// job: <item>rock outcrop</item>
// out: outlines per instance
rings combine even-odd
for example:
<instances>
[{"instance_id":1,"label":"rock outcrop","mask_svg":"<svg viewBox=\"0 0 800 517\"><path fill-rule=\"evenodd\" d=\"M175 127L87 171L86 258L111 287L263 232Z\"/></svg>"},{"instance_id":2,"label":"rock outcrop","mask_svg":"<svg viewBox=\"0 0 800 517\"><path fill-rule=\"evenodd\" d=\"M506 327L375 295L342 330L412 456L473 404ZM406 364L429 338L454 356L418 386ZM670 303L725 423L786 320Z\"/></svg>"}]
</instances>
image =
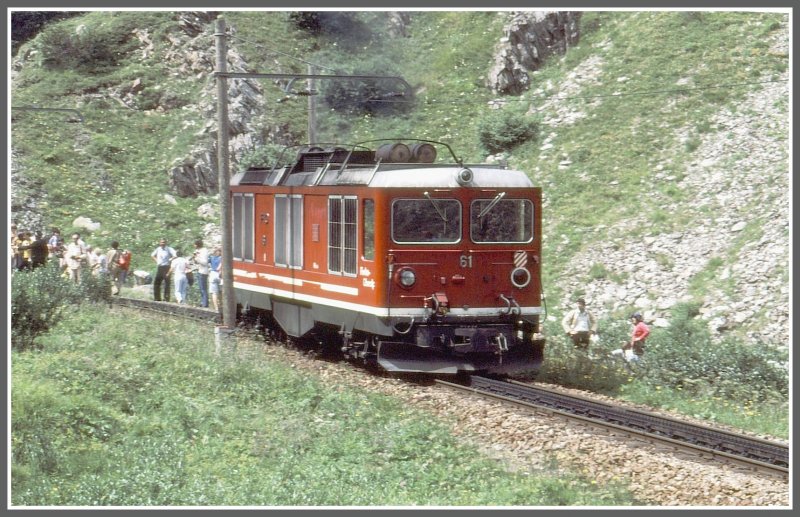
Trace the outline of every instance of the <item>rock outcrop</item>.
<instances>
[{"instance_id":1,"label":"rock outcrop","mask_svg":"<svg viewBox=\"0 0 800 517\"><path fill-rule=\"evenodd\" d=\"M691 215L694 223L676 231L661 231L644 215L603 230L604 239L591 239L591 243L571 260L565 272L555 282L566 295L580 291L598 315L607 316L616 311L633 306L642 311L649 322L668 326L670 310L677 302L700 302L699 317L717 339L734 332L753 344L766 343L787 348L790 342L790 178L789 161L788 70L784 72L766 87L754 92L740 103L748 109L721 109L708 124L717 130L703 133L693 154L698 158L677 170L666 152L645 182L674 183L688 201L666 203L660 208L671 217ZM602 50L575 68L561 84L545 86L576 94L582 86L602 79ZM571 124L582 117L573 104L553 100L538 109L551 128ZM788 31L782 29L769 41L771 52L788 55ZM543 140L540 151L543 155L557 152L555 130ZM707 276L702 295L691 294L692 281L700 275ZM573 174L571 157L560 154L560 173ZM686 145L693 128L677 130L677 145ZM568 237L545 232L548 239L557 239L556 252L568 243ZM571 306L566 298L555 313L561 314ZM647 228L642 238L630 239Z\"/></svg>"},{"instance_id":2,"label":"rock outcrop","mask_svg":"<svg viewBox=\"0 0 800 517\"><path fill-rule=\"evenodd\" d=\"M569 46L576 44L579 39L579 28L580 12L564 11L527 11L514 14L510 21L504 28L504 35L495 54L495 61L488 76L487 85L494 93L518 95L530 88L530 72L537 70L548 57L554 54L563 54Z\"/></svg>"}]
</instances>

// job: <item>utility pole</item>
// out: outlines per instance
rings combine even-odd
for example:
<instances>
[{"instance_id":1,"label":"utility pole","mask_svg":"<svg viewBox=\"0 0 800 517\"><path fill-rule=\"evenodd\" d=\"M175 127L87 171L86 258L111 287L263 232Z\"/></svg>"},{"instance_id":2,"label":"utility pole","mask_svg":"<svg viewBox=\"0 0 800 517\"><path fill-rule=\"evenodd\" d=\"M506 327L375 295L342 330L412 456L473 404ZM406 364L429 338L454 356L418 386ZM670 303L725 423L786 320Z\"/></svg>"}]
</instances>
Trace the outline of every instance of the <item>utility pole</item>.
<instances>
[{"instance_id":1,"label":"utility pole","mask_svg":"<svg viewBox=\"0 0 800 517\"><path fill-rule=\"evenodd\" d=\"M316 67L313 65L308 65L308 72L309 76L308 83L308 90L309 94L308 107L308 134L307 136L309 144L313 144L317 142L316 127L316 93L315 89L316 83L314 76L316 75Z\"/></svg>"},{"instance_id":2,"label":"utility pole","mask_svg":"<svg viewBox=\"0 0 800 517\"><path fill-rule=\"evenodd\" d=\"M233 262L232 215L230 193L228 102L227 95L227 79L241 78L250 79L275 79L279 78L317 80L381 80L399 84L402 91L399 95L413 96L412 87L400 76L348 75L319 75L315 73L315 67L311 67L309 74L284 74L227 72L227 55L226 26L223 18L217 18L215 27L216 47L216 75L218 104L218 141L217 145L219 190L221 217L222 255L221 270L223 305L223 325L230 334L236 327L236 303L234 286ZM309 116L309 141L313 143L316 139L316 116L312 82L310 87Z\"/></svg>"},{"instance_id":3,"label":"utility pole","mask_svg":"<svg viewBox=\"0 0 800 517\"><path fill-rule=\"evenodd\" d=\"M230 192L229 153L229 132L227 90L227 79L224 75L227 71L227 55L226 26L224 18L217 18L216 23L216 40L218 115L218 143L217 147L219 191L221 218L222 256L221 266L223 313L223 325L231 331L236 328L236 302L233 284L232 236L231 231L232 223Z\"/></svg>"}]
</instances>

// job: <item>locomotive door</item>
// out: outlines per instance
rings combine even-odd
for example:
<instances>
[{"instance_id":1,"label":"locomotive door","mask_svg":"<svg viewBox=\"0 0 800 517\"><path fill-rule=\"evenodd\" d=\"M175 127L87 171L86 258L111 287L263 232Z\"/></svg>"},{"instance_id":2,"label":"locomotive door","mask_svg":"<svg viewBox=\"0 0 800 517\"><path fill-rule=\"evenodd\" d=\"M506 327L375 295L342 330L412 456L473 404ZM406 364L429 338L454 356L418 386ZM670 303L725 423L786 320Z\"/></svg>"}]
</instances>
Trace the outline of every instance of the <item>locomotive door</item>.
<instances>
[{"instance_id":1,"label":"locomotive door","mask_svg":"<svg viewBox=\"0 0 800 517\"><path fill-rule=\"evenodd\" d=\"M272 257L271 250L274 237L272 230L272 216L274 199L272 195L256 195L255 214L256 214L255 229L255 252L256 262L263 264L270 264Z\"/></svg>"}]
</instances>

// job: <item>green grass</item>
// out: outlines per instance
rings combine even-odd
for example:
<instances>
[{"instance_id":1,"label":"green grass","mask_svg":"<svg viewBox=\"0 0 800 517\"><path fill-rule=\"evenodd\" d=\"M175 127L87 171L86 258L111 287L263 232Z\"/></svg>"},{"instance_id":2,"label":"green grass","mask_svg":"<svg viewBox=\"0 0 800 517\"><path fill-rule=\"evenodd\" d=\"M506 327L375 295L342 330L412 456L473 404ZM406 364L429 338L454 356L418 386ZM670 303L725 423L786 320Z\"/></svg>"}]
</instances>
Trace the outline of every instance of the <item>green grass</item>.
<instances>
[{"instance_id":1,"label":"green grass","mask_svg":"<svg viewBox=\"0 0 800 517\"><path fill-rule=\"evenodd\" d=\"M589 477L552 467L541 470L510 473L453 435L447 424L420 413L399 400L342 385L330 386L282 361L268 360L257 352L260 345L239 337L239 354L213 355L214 337L209 326L87 306L73 312L57 329L41 340L42 352L12 354L12 501L13 505L140 506L160 505L347 506L455 506L638 505L636 498L619 485L599 486Z\"/></svg>"},{"instance_id":2,"label":"green grass","mask_svg":"<svg viewBox=\"0 0 800 517\"><path fill-rule=\"evenodd\" d=\"M722 397L695 395L684 393L682 389L675 389L641 380L635 380L619 388L619 397L624 400L660 408L711 422L716 422L760 434L789 440L788 404L773 402L762 402L750 400L732 400Z\"/></svg>"}]
</instances>

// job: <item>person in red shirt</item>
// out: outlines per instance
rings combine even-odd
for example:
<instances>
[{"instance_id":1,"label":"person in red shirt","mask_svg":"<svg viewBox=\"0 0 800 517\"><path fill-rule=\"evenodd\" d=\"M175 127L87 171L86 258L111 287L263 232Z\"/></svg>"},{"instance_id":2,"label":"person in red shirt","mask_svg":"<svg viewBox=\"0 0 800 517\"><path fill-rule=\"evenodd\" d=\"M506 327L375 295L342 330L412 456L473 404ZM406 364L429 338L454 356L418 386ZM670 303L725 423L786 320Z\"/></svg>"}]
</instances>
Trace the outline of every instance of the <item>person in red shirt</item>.
<instances>
[{"instance_id":1,"label":"person in red shirt","mask_svg":"<svg viewBox=\"0 0 800 517\"><path fill-rule=\"evenodd\" d=\"M650 331L648 326L644 323L642 314L638 312L634 312L630 318L634 326L632 333L630 342L623 347L624 350L632 349L635 355L640 356L644 355L644 348L646 339L649 335Z\"/></svg>"}]
</instances>

